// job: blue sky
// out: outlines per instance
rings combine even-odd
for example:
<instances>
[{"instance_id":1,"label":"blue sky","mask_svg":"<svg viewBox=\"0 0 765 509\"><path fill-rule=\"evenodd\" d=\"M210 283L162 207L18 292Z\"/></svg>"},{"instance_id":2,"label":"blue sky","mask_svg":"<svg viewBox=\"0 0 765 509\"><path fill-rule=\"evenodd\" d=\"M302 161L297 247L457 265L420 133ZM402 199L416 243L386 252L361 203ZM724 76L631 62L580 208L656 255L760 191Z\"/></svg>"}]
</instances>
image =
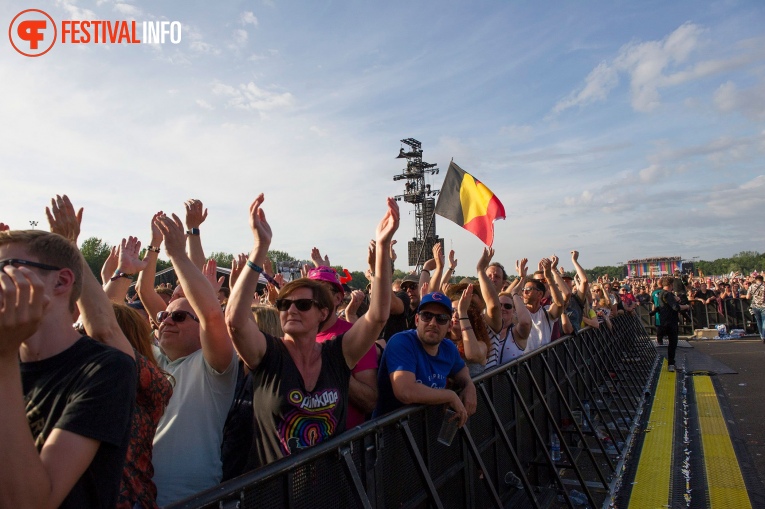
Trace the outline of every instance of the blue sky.
<instances>
[{"instance_id":1,"label":"blue sky","mask_svg":"<svg viewBox=\"0 0 765 509\"><path fill-rule=\"evenodd\" d=\"M246 215L250 201L260 192L267 194L264 208L275 233L272 247L305 259L314 245L329 254L332 262L355 270L364 267L367 244L384 209L385 196L403 193L403 183L391 180L404 166L397 156L403 137L422 141L425 160L442 168L429 182L438 189L451 158L491 188L504 204L508 219L496 222L496 259L511 267L520 256L535 260L556 253L568 264L570 249L579 249L584 267L616 264L629 259L671 255L712 259L747 250L763 251L765 176L765 6L759 1L603 2L284 2L277 0L244 2L61 0L42 6L14 0L0 5L3 27L22 9L42 8L55 19L168 20L184 24L181 45L57 45L41 58L23 58L7 43L1 44L0 151L4 187L0 221L25 229L31 220L46 221L42 209L51 195L65 192L86 211L82 237L97 236L112 244L131 234L147 239L150 217L158 210L179 213L186 198L201 198L211 213L201 228L206 251L245 252L252 246ZM476 237L439 217L436 230L457 253L460 274L469 274L483 246ZM412 208L402 202L402 224L397 236L401 260L406 260L405 243L415 234Z\"/></svg>"}]
</instances>

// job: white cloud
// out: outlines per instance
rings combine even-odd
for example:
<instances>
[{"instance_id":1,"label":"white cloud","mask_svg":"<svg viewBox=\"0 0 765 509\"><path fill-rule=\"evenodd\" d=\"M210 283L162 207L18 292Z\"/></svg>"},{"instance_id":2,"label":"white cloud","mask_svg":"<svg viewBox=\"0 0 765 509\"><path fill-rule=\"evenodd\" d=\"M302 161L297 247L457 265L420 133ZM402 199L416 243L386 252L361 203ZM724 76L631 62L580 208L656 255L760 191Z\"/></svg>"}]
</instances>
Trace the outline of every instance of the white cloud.
<instances>
[{"instance_id":1,"label":"white cloud","mask_svg":"<svg viewBox=\"0 0 765 509\"><path fill-rule=\"evenodd\" d=\"M556 114L575 106L582 106L607 99L610 92L619 85L619 75L626 75L630 81L631 104L634 110L641 112L648 112L657 108L661 103L661 89L678 86L685 83L737 69L750 63L755 57L753 53L740 54L728 59L703 60L698 62L690 62L692 55L706 45L702 39L707 30L697 25L689 22L682 25L662 40L630 43L622 47L616 57L611 61L602 62L588 74L584 84L580 89L573 91L555 105L552 112Z\"/></svg>"},{"instance_id":2,"label":"white cloud","mask_svg":"<svg viewBox=\"0 0 765 509\"><path fill-rule=\"evenodd\" d=\"M250 24L257 27L259 23L257 18L251 11L246 11L240 14L240 23L244 25Z\"/></svg>"},{"instance_id":3,"label":"white cloud","mask_svg":"<svg viewBox=\"0 0 765 509\"><path fill-rule=\"evenodd\" d=\"M200 30L196 26L189 24L184 24L183 29L183 34L184 40L189 41L189 48L195 53L211 55L220 55L221 50L210 43L206 42Z\"/></svg>"},{"instance_id":4,"label":"white cloud","mask_svg":"<svg viewBox=\"0 0 765 509\"><path fill-rule=\"evenodd\" d=\"M116 3L114 6L114 10L122 15L134 17L138 16L142 14L142 10L130 4L124 3Z\"/></svg>"},{"instance_id":5,"label":"white cloud","mask_svg":"<svg viewBox=\"0 0 765 509\"><path fill-rule=\"evenodd\" d=\"M601 62L585 79L586 84L580 91L571 93L568 97L555 105L553 112L558 113L564 110L577 105L585 105L597 101L604 100L610 91L618 85L618 74L616 69L605 62Z\"/></svg>"},{"instance_id":6,"label":"white cloud","mask_svg":"<svg viewBox=\"0 0 765 509\"><path fill-rule=\"evenodd\" d=\"M196 99L195 103L202 108L208 110L212 110L215 108L214 107L202 99Z\"/></svg>"},{"instance_id":7,"label":"white cloud","mask_svg":"<svg viewBox=\"0 0 765 509\"><path fill-rule=\"evenodd\" d=\"M64 0L56 0L56 5L63 9L67 12L70 19L81 20L89 20L96 19L96 16L94 12L88 9L79 7L76 2Z\"/></svg>"},{"instance_id":8,"label":"white cloud","mask_svg":"<svg viewBox=\"0 0 765 509\"><path fill-rule=\"evenodd\" d=\"M212 90L213 94L228 97L227 105L234 108L243 110L263 112L290 107L294 104L294 97L290 92L278 93L270 92L259 87L252 82L240 85L236 88L232 86L221 83L214 83Z\"/></svg>"},{"instance_id":9,"label":"white cloud","mask_svg":"<svg viewBox=\"0 0 765 509\"><path fill-rule=\"evenodd\" d=\"M326 129L322 129L317 126L314 125L309 128L309 132L310 131L314 133L318 136L320 137L324 137L328 136L328 132Z\"/></svg>"},{"instance_id":10,"label":"white cloud","mask_svg":"<svg viewBox=\"0 0 765 509\"><path fill-rule=\"evenodd\" d=\"M245 46L248 40L248 31L241 29L235 29L232 34L232 42L228 45L230 49L237 49L241 48Z\"/></svg>"}]
</instances>

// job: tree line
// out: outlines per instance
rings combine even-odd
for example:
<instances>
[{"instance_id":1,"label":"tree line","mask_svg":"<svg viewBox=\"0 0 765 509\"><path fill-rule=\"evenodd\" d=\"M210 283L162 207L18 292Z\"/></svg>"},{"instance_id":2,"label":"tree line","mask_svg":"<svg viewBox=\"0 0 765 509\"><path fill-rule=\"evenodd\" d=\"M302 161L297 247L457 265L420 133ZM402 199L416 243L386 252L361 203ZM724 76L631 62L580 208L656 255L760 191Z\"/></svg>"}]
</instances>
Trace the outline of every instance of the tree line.
<instances>
[{"instance_id":1,"label":"tree line","mask_svg":"<svg viewBox=\"0 0 765 509\"><path fill-rule=\"evenodd\" d=\"M728 258L720 258L712 261L700 260L695 263L695 275L699 274L700 269L704 275L719 275L738 272L745 275L755 270L760 271L765 270L765 253L760 253L756 251L742 251ZM113 246L96 237L91 237L82 242L81 251L92 271L100 281L100 271ZM606 275L620 279L624 276L624 268L619 266L597 266L591 269L585 269L590 279L594 281L599 277ZM270 250L267 255L274 267L287 262L294 263L300 260L283 251L275 250ZM234 255L230 253L220 252L211 252L208 257L214 259L219 267L230 268ZM368 283L363 271L349 271L352 278L348 285L356 289L364 289ZM165 260L157 259L157 272L171 267L171 263ZM403 278L408 273L396 268L393 273L393 279ZM459 282L465 276L453 276L452 282ZM343 270L342 266L334 266L342 276ZM512 267L507 267L508 273L512 276ZM146 254L143 250L141 257Z\"/></svg>"}]
</instances>

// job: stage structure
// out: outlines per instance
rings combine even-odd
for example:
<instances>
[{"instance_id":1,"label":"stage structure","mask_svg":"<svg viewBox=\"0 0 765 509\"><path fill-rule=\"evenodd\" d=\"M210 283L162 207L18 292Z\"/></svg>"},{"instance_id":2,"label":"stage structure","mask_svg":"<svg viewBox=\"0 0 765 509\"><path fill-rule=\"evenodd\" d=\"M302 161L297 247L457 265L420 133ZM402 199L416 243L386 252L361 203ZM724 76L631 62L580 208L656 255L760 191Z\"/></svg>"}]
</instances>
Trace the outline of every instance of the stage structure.
<instances>
[{"instance_id":1,"label":"stage structure","mask_svg":"<svg viewBox=\"0 0 765 509\"><path fill-rule=\"evenodd\" d=\"M677 256L675 257L661 257L632 260L626 262L628 277L659 277L667 275L671 275L678 271L683 271L683 264L682 257Z\"/></svg>"},{"instance_id":2,"label":"stage structure","mask_svg":"<svg viewBox=\"0 0 765 509\"><path fill-rule=\"evenodd\" d=\"M432 189L430 184L425 184L425 175L434 175L439 173L437 166L423 161L421 142L412 138L400 140L402 144L409 146L409 152L402 147L396 159L407 159L407 164L403 172L394 176L393 181L405 180L405 194L395 196L396 201L402 201L413 204L415 208L415 236L408 243L408 265L414 267L418 274L425 261L431 258L433 246L437 243L444 244L444 240L439 238L436 233L436 224L434 212L436 200L439 190Z\"/></svg>"}]
</instances>

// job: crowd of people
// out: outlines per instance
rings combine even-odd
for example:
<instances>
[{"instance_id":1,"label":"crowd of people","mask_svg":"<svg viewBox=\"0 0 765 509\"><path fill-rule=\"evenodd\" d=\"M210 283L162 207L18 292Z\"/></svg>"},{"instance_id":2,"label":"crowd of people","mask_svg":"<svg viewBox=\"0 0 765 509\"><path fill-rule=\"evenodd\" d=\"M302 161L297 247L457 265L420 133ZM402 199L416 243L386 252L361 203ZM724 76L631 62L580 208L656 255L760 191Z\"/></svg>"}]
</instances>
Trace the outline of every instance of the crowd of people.
<instances>
[{"instance_id":1,"label":"crowd of people","mask_svg":"<svg viewBox=\"0 0 765 509\"><path fill-rule=\"evenodd\" d=\"M652 298L667 336L672 344L672 324L686 299L726 299L724 284L762 308L762 277L722 283L721 294L710 294L704 282L682 281L683 293L672 278L617 282L607 276L591 282L579 262L579 252L571 251L572 272L566 273L557 256L541 259L532 273L527 259L517 260L512 278L489 247L476 255L475 277L452 281L458 258L437 243L421 271L392 281L395 235L400 222L397 202L389 198L368 250L367 290L352 290L316 247L311 252L312 265L290 282L274 272L267 258L272 236L261 193L249 207L252 251L235 257L226 287L214 261L205 259L200 228L208 215L199 199L185 202L185 218L157 211L150 223L150 241L143 255L139 239L130 235L112 250L102 269L103 286L93 275L76 245L83 217L66 196L56 196L46 210L51 232L12 230L0 222L0 378L0 432L5 437L0 452L0 507L89 507L150 508L169 504L322 442L370 419L411 403L445 405L461 427L476 410L477 398L472 378L585 327L614 327L613 318ZM177 286L155 285L156 265L162 244L177 277Z\"/></svg>"}]
</instances>

